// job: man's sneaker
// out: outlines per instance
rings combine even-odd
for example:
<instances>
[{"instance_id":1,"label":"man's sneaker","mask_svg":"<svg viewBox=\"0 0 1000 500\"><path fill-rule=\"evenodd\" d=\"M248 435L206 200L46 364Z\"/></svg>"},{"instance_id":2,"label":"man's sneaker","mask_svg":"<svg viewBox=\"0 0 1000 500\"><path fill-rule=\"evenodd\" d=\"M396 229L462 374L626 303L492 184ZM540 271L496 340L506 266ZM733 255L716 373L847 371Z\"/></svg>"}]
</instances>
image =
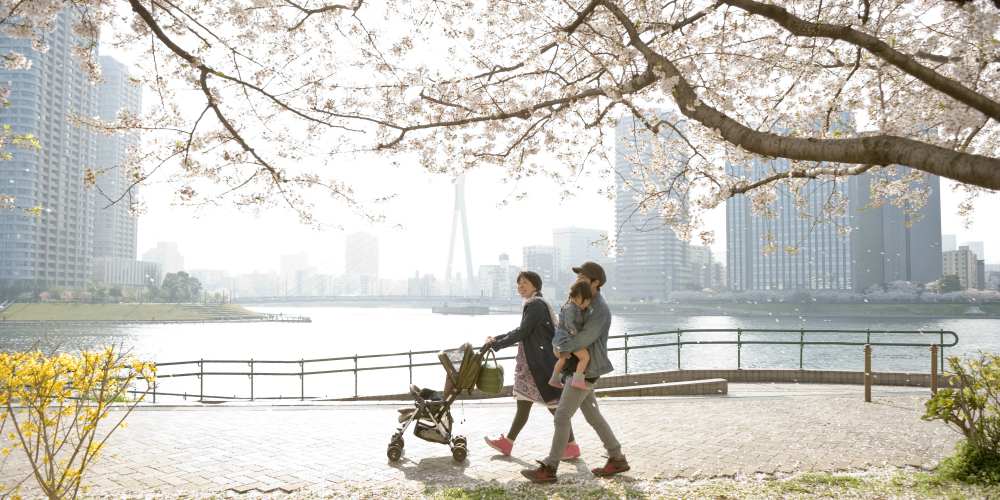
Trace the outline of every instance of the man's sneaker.
<instances>
[{"instance_id":1,"label":"man's sneaker","mask_svg":"<svg viewBox=\"0 0 1000 500\"><path fill-rule=\"evenodd\" d=\"M536 469L526 469L521 471L522 475L534 483L555 483L557 480L555 469L539 461L539 467Z\"/></svg>"},{"instance_id":2,"label":"man's sneaker","mask_svg":"<svg viewBox=\"0 0 1000 500\"><path fill-rule=\"evenodd\" d=\"M578 444L575 442L569 442L566 446L563 453L561 460L565 461L572 460L579 458L581 453Z\"/></svg>"},{"instance_id":3,"label":"man's sneaker","mask_svg":"<svg viewBox=\"0 0 1000 500\"><path fill-rule=\"evenodd\" d=\"M491 441L488 437L484 438L486 443L492 448L496 450L505 456L510 456L514 442L503 435L498 438Z\"/></svg>"},{"instance_id":4,"label":"man's sneaker","mask_svg":"<svg viewBox=\"0 0 1000 500\"><path fill-rule=\"evenodd\" d=\"M592 469L593 474L598 477L607 477L630 470L630 466L624 456L619 458L609 458L605 466L601 468Z\"/></svg>"}]
</instances>

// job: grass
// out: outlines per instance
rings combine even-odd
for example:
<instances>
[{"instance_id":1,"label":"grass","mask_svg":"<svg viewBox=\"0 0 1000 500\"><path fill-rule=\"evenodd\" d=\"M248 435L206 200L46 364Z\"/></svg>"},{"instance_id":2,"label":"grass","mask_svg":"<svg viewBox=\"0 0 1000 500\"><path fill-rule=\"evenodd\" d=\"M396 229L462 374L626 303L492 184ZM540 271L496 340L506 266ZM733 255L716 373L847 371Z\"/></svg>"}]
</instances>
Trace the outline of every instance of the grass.
<instances>
[{"instance_id":1,"label":"grass","mask_svg":"<svg viewBox=\"0 0 1000 500\"><path fill-rule=\"evenodd\" d=\"M96 304L52 303L22 304L12 305L0 313L4 320L13 321L21 320L42 321L179 321L186 320L193 321L223 318L250 318L258 315L238 305L229 304L217 305L181 304Z\"/></svg>"},{"instance_id":2,"label":"grass","mask_svg":"<svg viewBox=\"0 0 1000 500\"><path fill-rule=\"evenodd\" d=\"M717 500L751 498L943 498L948 499L971 498L1000 498L1000 486L964 483L938 474L909 469L904 470L875 471L858 474L806 473L784 478L769 478L715 479L699 481L676 480L666 481L646 481L622 479L538 486L525 483L502 484L494 482L468 487L428 487L422 493L410 492L410 496L439 500L561 499L666 499L709 498Z\"/></svg>"}]
</instances>

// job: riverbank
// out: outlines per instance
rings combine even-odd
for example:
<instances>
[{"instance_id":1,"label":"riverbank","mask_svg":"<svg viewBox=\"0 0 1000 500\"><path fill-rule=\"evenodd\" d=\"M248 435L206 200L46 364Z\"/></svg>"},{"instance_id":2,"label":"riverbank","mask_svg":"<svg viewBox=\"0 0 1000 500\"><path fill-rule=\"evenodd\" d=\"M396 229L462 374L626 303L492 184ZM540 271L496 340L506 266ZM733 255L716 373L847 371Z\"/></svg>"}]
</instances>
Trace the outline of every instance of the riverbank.
<instances>
[{"instance_id":1,"label":"riverbank","mask_svg":"<svg viewBox=\"0 0 1000 500\"><path fill-rule=\"evenodd\" d=\"M131 304L31 303L33 304L13 304L0 312L1 321L8 323L51 321L79 323L102 322L134 323L143 322L169 323L178 322L243 322L266 321L305 321L309 319L271 314L258 313L235 304L159 304L147 303Z\"/></svg>"},{"instance_id":2,"label":"riverbank","mask_svg":"<svg viewBox=\"0 0 1000 500\"><path fill-rule=\"evenodd\" d=\"M707 303L685 304L611 304L612 312L618 314L664 314L685 316L788 317L804 317L898 319L925 318L942 319L971 319L978 318L995 319L1000 318L1000 303L969 304L965 303L911 303L889 304L863 303L810 303L765 302L761 303Z\"/></svg>"}]
</instances>

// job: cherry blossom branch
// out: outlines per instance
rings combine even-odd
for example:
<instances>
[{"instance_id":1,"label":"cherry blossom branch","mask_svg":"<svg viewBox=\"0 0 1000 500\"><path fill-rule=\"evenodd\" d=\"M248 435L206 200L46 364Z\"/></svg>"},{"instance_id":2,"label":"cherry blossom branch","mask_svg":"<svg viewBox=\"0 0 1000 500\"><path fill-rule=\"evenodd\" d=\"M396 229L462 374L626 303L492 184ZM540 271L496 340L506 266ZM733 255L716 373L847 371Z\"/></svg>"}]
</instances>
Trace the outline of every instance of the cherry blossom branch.
<instances>
[{"instance_id":1,"label":"cherry blossom branch","mask_svg":"<svg viewBox=\"0 0 1000 500\"><path fill-rule=\"evenodd\" d=\"M869 164L846 167L816 167L804 169L796 169L792 168L784 172L779 172L751 183L744 183L733 186L728 189L730 196L746 193L763 186L786 179L793 178L816 179L822 177L844 177L863 174L876 166Z\"/></svg>"},{"instance_id":2,"label":"cherry blossom branch","mask_svg":"<svg viewBox=\"0 0 1000 500\"><path fill-rule=\"evenodd\" d=\"M908 74L912 75L928 86L950 97L979 111L995 120L1000 121L1000 103L993 100L919 63L914 56L899 52L888 44L872 35L856 30L850 27L809 21L797 17L782 7L758 2L754 0L720 0L726 4L739 8L749 13L770 19L796 36L829 38L846 42L864 49Z\"/></svg>"},{"instance_id":3,"label":"cherry blossom branch","mask_svg":"<svg viewBox=\"0 0 1000 500\"><path fill-rule=\"evenodd\" d=\"M607 0L592 0L591 4L598 4L608 9L627 32L630 45L640 52L658 74L654 77L677 81L672 90L672 95L684 115L715 131L724 140L758 155L808 161L884 165L899 164L966 183L992 189L1000 189L1000 160L980 155L960 152L906 138L889 135L878 135L848 139L821 139L789 137L767 132L755 131L712 107L700 101L692 86L673 62L655 51L641 40L634 23L616 4Z\"/></svg>"}]
</instances>

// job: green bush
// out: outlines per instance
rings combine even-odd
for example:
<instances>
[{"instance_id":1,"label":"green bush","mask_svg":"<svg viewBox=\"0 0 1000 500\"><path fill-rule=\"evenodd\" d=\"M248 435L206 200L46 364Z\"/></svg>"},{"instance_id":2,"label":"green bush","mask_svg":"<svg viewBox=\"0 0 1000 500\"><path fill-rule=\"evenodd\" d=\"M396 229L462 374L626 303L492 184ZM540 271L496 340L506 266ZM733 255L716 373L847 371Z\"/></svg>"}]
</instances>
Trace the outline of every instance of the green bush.
<instances>
[{"instance_id":1,"label":"green bush","mask_svg":"<svg viewBox=\"0 0 1000 500\"><path fill-rule=\"evenodd\" d=\"M956 357L949 357L948 362L951 373L947 376L951 386L940 390L927 402L923 420L941 420L957 428L966 438L959 445L955 455L942 462L941 473L959 480L970 482L1000 483L1000 355L981 353L976 357L963 361Z\"/></svg>"}]
</instances>

